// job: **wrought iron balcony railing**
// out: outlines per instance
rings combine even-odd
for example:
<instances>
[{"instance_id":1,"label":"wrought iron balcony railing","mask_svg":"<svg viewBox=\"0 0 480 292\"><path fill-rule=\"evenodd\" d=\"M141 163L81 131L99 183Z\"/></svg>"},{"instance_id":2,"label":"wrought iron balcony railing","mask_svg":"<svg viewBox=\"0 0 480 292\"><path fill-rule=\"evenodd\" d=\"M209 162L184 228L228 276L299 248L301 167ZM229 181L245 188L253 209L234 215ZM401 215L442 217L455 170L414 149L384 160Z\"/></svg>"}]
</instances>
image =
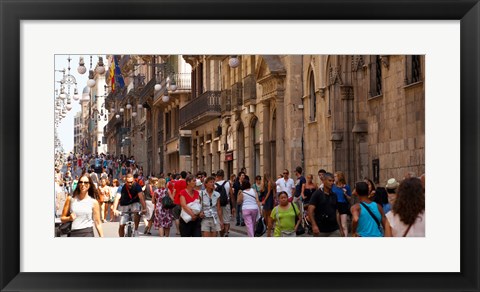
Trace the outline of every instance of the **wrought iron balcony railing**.
<instances>
[{"instance_id":1,"label":"wrought iron balcony railing","mask_svg":"<svg viewBox=\"0 0 480 292\"><path fill-rule=\"evenodd\" d=\"M191 89L191 74L189 73L176 73L178 74L173 74L173 78L175 81L177 86L177 90L182 91L190 91Z\"/></svg>"},{"instance_id":2,"label":"wrought iron balcony railing","mask_svg":"<svg viewBox=\"0 0 480 292\"><path fill-rule=\"evenodd\" d=\"M243 103L243 87L241 82L238 82L234 84L233 83L231 91L232 97L232 107L240 110Z\"/></svg>"},{"instance_id":3,"label":"wrought iron balcony railing","mask_svg":"<svg viewBox=\"0 0 480 292\"><path fill-rule=\"evenodd\" d=\"M244 104L249 102L250 101L254 102L256 99L256 79L254 74L249 74L244 78L243 91L243 98Z\"/></svg>"},{"instance_id":4,"label":"wrought iron balcony railing","mask_svg":"<svg viewBox=\"0 0 480 292\"><path fill-rule=\"evenodd\" d=\"M180 109L179 117L180 123L180 129L188 130L199 126L216 118L220 117L221 113L220 99L221 93L220 91L206 91L196 98Z\"/></svg>"},{"instance_id":5,"label":"wrought iron balcony railing","mask_svg":"<svg viewBox=\"0 0 480 292\"><path fill-rule=\"evenodd\" d=\"M228 90L223 90L221 93L221 111L222 113L231 111L232 105L231 94L231 90L227 89Z\"/></svg>"}]
</instances>

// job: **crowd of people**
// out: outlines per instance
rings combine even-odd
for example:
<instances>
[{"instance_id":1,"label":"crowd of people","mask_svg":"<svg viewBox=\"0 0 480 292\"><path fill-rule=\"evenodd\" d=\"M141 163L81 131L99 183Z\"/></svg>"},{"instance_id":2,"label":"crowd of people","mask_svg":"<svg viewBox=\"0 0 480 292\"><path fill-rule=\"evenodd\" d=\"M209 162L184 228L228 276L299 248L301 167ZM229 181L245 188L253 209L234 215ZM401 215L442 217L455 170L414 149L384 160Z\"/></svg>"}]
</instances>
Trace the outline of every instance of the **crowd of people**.
<instances>
[{"instance_id":1,"label":"crowd of people","mask_svg":"<svg viewBox=\"0 0 480 292\"><path fill-rule=\"evenodd\" d=\"M139 224L143 219L144 227L143 234L150 235L153 227L160 237L169 237L175 223L176 236L185 237L229 237L230 225L245 226L248 237L261 236L258 232L259 220L266 223L266 236L283 237L307 236L322 237L388 237L425 236L425 175L418 177L409 171L400 182L394 178L388 179L385 185L378 186L368 177L350 187L342 170L332 173L320 168L317 180L312 173L305 176L301 167L294 169L295 181L287 168L275 178L267 173L250 178L244 167L237 175L233 174L227 177L222 169L211 174L201 171L195 174L184 172L144 176L142 167L136 164L134 157L104 155L90 156L71 155L67 159L67 170L64 174L58 166L55 171L56 193L56 215L63 222L73 222L69 236L94 236L94 226L99 236L103 236L102 223L109 221L118 221L118 236L125 237L125 226L130 219L128 211L133 213L134 236L139 236Z\"/></svg>"}]
</instances>

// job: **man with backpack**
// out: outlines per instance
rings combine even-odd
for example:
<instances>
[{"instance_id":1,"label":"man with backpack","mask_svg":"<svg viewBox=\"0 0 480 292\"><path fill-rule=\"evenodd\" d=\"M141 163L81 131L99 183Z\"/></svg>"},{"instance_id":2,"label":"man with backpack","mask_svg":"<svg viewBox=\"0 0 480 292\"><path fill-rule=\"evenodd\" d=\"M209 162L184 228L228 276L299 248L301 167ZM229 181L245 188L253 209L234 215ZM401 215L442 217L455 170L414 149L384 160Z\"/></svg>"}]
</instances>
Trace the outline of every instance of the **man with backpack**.
<instances>
[{"instance_id":1,"label":"man with backpack","mask_svg":"<svg viewBox=\"0 0 480 292\"><path fill-rule=\"evenodd\" d=\"M230 223L232 214L231 211L231 206L232 202L230 196L229 197L231 187L229 181L224 179L224 170L221 169L216 172L215 191L220 194L220 204L222 211L224 228L220 232L220 237L228 237L229 233Z\"/></svg>"},{"instance_id":2,"label":"man with backpack","mask_svg":"<svg viewBox=\"0 0 480 292\"><path fill-rule=\"evenodd\" d=\"M316 190L311 197L308 210L309 219L312 225L312 229L314 237L343 237L343 230L339 228L340 224L340 218L337 205L337 196L332 192L332 188L334 181L334 176L330 173L324 173L324 188Z\"/></svg>"}]
</instances>

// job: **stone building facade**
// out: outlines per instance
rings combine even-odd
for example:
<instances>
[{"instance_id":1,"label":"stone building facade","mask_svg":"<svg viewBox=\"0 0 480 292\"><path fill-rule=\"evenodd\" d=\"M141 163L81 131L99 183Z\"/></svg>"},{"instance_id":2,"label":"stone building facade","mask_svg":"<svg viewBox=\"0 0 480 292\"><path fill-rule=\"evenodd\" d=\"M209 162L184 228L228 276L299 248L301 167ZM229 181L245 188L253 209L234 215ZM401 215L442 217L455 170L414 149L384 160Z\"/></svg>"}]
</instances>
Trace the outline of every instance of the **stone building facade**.
<instances>
[{"instance_id":1,"label":"stone building facade","mask_svg":"<svg viewBox=\"0 0 480 292\"><path fill-rule=\"evenodd\" d=\"M131 135L142 134L136 142L138 153L132 151L133 147L125 150L143 162L149 173L176 172L181 170L214 172L221 167L228 174L237 173L244 166L249 176L269 174L275 177L286 167L292 174L296 166L302 166L306 174L316 174L320 167L332 172L344 171L350 184L367 176L377 182L383 183L390 177L402 178L406 171L413 171L419 175L425 171L425 56L331 55L249 55L237 56L237 64L232 66L230 55L186 55L181 56L140 56L124 58L122 73L127 77L140 64L153 64L134 74L144 76L144 80L128 90L120 91L106 99L109 104L118 107L130 102L132 106L143 105L144 120L134 117L137 128ZM109 149L114 149L119 141L118 129L134 130L124 125L120 127L112 114L107 128ZM167 85L167 76L176 80L176 91ZM161 90L152 89L159 81L162 86ZM163 78L157 75L163 71Z\"/></svg>"}]
</instances>

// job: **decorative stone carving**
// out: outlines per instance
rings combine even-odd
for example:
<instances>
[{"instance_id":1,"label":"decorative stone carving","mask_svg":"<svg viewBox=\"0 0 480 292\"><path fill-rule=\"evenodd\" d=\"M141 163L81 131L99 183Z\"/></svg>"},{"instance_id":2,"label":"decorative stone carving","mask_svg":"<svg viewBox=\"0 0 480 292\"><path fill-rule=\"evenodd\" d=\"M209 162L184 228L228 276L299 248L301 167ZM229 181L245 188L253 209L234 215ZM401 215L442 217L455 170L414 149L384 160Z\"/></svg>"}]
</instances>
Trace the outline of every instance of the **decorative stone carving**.
<instances>
[{"instance_id":1,"label":"decorative stone carving","mask_svg":"<svg viewBox=\"0 0 480 292\"><path fill-rule=\"evenodd\" d=\"M285 88L285 84L284 77L271 74L270 75L258 81L259 83L262 87L262 101L271 99L276 98L283 98Z\"/></svg>"},{"instance_id":2,"label":"decorative stone carving","mask_svg":"<svg viewBox=\"0 0 480 292\"><path fill-rule=\"evenodd\" d=\"M326 89L325 87L322 87L318 88L317 92L319 93L320 97L324 98L325 97L325 93Z\"/></svg>"},{"instance_id":3,"label":"decorative stone carving","mask_svg":"<svg viewBox=\"0 0 480 292\"><path fill-rule=\"evenodd\" d=\"M336 143L340 143L343 139L343 133L339 132L332 132L332 134L330 140L331 141Z\"/></svg>"},{"instance_id":4,"label":"decorative stone carving","mask_svg":"<svg viewBox=\"0 0 480 292\"><path fill-rule=\"evenodd\" d=\"M389 56L387 55L381 55L380 58L381 62L386 69L390 68L389 67Z\"/></svg>"},{"instance_id":5,"label":"decorative stone carving","mask_svg":"<svg viewBox=\"0 0 480 292\"><path fill-rule=\"evenodd\" d=\"M352 70L353 72L357 72L358 70L363 68L366 67L364 60L362 55L352 55Z\"/></svg>"},{"instance_id":6,"label":"decorative stone carving","mask_svg":"<svg viewBox=\"0 0 480 292\"><path fill-rule=\"evenodd\" d=\"M349 86L343 85L339 87L341 88L340 89L341 97L343 100L349 100L354 98L354 95L353 86Z\"/></svg>"},{"instance_id":7,"label":"decorative stone carving","mask_svg":"<svg viewBox=\"0 0 480 292\"><path fill-rule=\"evenodd\" d=\"M343 82L341 78L341 67L339 66L335 66L337 67L330 67L329 70L329 85L337 84L337 83L341 85L343 84Z\"/></svg>"},{"instance_id":8,"label":"decorative stone carving","mask_svg":"<svg viewBox=\"0 0 480 292\"><path fill-rule=\"evenodd\" d=\"M352 130L353 133L359 134L363 134L368 133L368 123L369 122L361 120L363 121L357 121L354 126Z\"/></svg>"}]
</instances>

